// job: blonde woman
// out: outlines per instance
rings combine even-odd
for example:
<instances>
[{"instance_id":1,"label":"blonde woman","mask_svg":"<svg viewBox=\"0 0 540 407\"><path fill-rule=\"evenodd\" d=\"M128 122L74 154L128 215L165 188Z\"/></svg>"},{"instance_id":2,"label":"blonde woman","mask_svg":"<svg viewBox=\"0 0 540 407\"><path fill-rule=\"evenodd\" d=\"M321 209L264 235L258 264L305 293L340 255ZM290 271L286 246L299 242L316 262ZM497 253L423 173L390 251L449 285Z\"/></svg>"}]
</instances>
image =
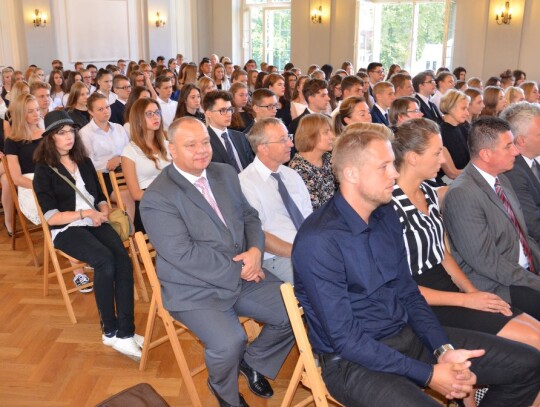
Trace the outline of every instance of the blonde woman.
<instances>
[{"instance_id":1,"label":"blonde woman","mask_svg":"<svg viewBox=\"0 0 540 407\"><path fill-rule=\"evenodd\" d=\"M507 88L505 92L505 96L507 101L507 106L524 101L525 101L525 94L522 88L513 86L511 86Z\"/></svg>"},{"instance_id":2,"label":"blonde woman","mask_svg":"<svg viewBox=\"0 0 540 407\"><path fill-rule=\"evenodd\" d=\"M525 96L525 100L530 103L538 103L540 99L540 95L538 85L536 82L532 81L523 81L519 86L524 92Z\"/></svg>"}]
</instances>

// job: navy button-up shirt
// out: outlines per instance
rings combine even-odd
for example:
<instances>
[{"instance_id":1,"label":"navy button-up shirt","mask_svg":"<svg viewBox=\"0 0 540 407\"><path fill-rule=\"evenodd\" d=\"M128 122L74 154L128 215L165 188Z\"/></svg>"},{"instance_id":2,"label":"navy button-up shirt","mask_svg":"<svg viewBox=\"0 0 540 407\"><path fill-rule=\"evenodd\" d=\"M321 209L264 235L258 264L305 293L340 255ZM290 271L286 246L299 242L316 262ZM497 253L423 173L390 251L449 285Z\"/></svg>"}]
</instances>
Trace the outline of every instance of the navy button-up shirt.
<instances>
[{"instance_id":1,"label":"navy button-up shirt","mask_svg":"<svg viewBox=\"0 0 540 407\"><path fill-rule=\"evenodd\" d=\"M449 342L439 323L419 291L410 274L402 236L402 229L396 214L391 205L381 206L372 213L367 225L338 191L333 199L305 220L297 235L293 248L292 256L296 294L304 310L309 326L309 336L314 351L318 353L337 353L343 358L372 370L405 376L420 385L424 385L432 372L432 366L406 356L378 341L397 334L408 324L431 351Z\"/></svg>"}]
</instances>

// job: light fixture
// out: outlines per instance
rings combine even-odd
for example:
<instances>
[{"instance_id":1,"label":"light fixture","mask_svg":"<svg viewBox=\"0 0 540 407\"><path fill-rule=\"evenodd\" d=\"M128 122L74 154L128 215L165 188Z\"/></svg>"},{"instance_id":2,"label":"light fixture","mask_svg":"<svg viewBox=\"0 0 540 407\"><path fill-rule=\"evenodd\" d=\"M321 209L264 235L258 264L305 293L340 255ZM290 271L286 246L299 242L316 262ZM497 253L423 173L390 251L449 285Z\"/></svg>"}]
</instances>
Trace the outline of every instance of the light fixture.
<instances>
[{"instance_id":1,"label":"light fixture","mask_svg":"<svg viewBox=\"0 0 540 407\"><path fill-rule=\"evenodd\" d=\"M35 16L33 20L33 23L34 27L45 27L47 23L46 16L46 15L41 12L40 11L39 9L35 9Z\"/></svg>"},{"instance_id":2,"label":"light fixture","mask_svg":"<svg viewBox=\"0 0 540 407\"><path fill-rule=\"evenodd\" d=\"M314 9L313 10L311 14L311 21L316 24L321 24L322 22L322 5L319 5L319 7Z\"/></svg>"},{"instance_id":3,"label":"light fixture","mask_svg":"<svg viewBox=\"0 0 540 407\"><path fill-rule=\"evenodd\" d=\"M498 25L506 24L510 24L512 16L510 8L510 2L506 0L504 7L504 8L499 9L499 10L496 14L496 21Z\"/></svg>"},{"instance_id":4,"label":"light fixture","mask_svg":"<svg viewBox=\"0 0 540 407\"><path fill-rule=\"evenodd\" d=\"M165 22L164 19L162 19L159 12L156 12L156 18L155 23L156 27L160 28L165 26Z\"/></svg>"}]
</instances>

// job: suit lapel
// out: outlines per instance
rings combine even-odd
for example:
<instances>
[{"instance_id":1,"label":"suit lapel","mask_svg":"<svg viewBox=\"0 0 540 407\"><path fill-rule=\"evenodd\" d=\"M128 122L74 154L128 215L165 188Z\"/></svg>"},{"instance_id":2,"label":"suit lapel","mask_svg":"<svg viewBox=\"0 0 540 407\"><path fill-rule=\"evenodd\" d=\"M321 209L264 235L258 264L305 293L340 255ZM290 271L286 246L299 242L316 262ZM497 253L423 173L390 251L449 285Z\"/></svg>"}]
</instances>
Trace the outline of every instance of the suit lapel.
<instances>
[{"instance_id":1,"label":"suit lapel","mask_svg":"<svg viewBox=\"0 0 540 407\"><path fill-rule=\"evenodd\" d=\"M228 163L229 162L227 153L223 144L219 138L219 136L215 133L211 127L208 127L208 132L210 136L210 139L213 152L214 159L213 161Z\"/></svg>"},{"instance_id":2,"label":"suit lapel","mask_svg":"<svg viewBox=\"0 0 540 407\"><path fill-rule=\"evenodd\" d=\"M226 223L228 231L235 237L234 218L235 220L235 209L232 205L232 201L230 198L231 191L228 187L227 182L222 178L222 174L218 167L217 169L214 164L211 164L207 169L207 175L211 190ZM224 227L223 223L216 214L216 217Z\"/></svg>"}]
</instances>

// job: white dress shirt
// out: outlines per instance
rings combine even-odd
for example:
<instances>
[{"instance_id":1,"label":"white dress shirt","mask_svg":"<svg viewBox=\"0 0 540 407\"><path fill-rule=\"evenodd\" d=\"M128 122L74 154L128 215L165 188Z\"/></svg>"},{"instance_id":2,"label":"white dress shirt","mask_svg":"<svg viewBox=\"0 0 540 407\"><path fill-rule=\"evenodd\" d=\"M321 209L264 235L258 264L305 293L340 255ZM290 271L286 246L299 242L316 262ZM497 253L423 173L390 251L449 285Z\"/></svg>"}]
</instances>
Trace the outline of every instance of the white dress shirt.
<instances>
[{"instance_id":1,"label":"white dress shirt","mask_svg":"<svg viewBox=\"0 0 540 407\"><path fill-rule=\"evenodd\" d=\"M106 168L107 162L112 158L116 156L121 156L125 146L129 143L129 138L124 128L119 124L109 122L109 132L104 132L92 119L88 124L79 130L79 134L97 171L109 172Z\"/></svg>"},{"instance_id":2,"label":"white dress shirt","mask_svg":"<svg viewBox=\"0 0 540 407\"><path fill-rule=\"evenodd\" d=\"M292 244L296 235L297 231L278 191L278 182L271 175L272 171L261 162L257 156L254 161L243 171L239 175L240 182L243 192L251 206L259 212L259 217L262 223L262 229L266 232L270 233L287 242ZM294 170L282 165L277 169L290 196L302 214L305 218L313 212L309 193L300 175ZM264 255L265 260L276 256L266 251Z\"/></svg>"},{"instance_id":3,"label":"white dress shirt","mask_svg":"<svg viewBox=\"0 0 540 407\"><path fill-rule=\"evenodd\" d=\"M172 100L169 97L168 101L164 101L158 97L157 100L161 108L162 113L163 129L167 131L175 116L177 107L177 102Z\"/></svg>"},{"instance_id":4,"label":"white dress shirt","mask_svg":"<svg viewBox=\"0 0 540 407\"><path fill-rule=\"evenodd\" d=\"M215 133L221 142L225 149L226 150L225 140L223 139L222 134L226 132L233 151L233 153L239 169L242 171L243 167L237 151L235 146L226 128L223 130L216 128L212 126L209 126Z\"/></svg>"}]
</instances>

